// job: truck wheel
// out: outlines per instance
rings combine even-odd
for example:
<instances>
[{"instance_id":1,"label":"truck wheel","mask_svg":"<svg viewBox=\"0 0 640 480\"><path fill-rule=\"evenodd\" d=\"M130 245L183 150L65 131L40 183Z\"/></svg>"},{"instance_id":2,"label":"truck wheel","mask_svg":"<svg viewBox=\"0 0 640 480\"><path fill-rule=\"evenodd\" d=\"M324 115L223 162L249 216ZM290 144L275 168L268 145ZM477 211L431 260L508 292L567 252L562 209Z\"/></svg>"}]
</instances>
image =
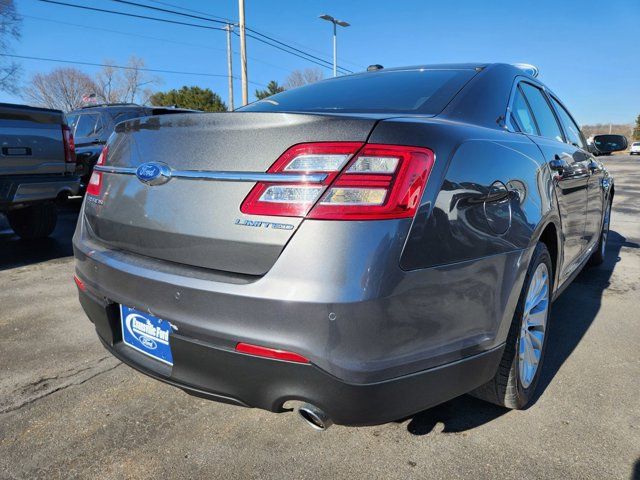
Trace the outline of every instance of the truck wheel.
<instances>
[{"instance_id":1,"label":"truck wheel","mask_svg":"<svg viewBox=\"0 0 640 480\"><path fill-rule=\"evenodd\" d=\"M8 211L7 216L10 226L19 237L26 240L48 237L52 233L55 228L57 220L57 212L55 204L51 203L46 203Z\"/></svg>"},{"instance_id":2,"label":"truck wheel","mask_svg":"<svg viewBox=\"0 0 640 480\"><path fill-rule=\"evenodd\" d=\"M547 329L549 321L553 273L551 259L547 247L539 241L534 251L511 325L502 359L494 378L471 393L473 396L507 408L518 409L526 408L534 398L534 393L540 376L547 340Z\"/></svg>"},{"instance_id":3,"label":"truck wheel","mask_svg":"<svg viewBox=\"0 0 640 480\"><path fill-rule=\"evenodd\" d=\"M611 202L609 202L606 207L604 214L603 220L603 224L601 229L600 236L597 246L595 250L592 254L589 260L589 265L596 266L602 264L604 261L605 257L607 240L609 231L611 211Z\"/></svg>"}]
</instances>

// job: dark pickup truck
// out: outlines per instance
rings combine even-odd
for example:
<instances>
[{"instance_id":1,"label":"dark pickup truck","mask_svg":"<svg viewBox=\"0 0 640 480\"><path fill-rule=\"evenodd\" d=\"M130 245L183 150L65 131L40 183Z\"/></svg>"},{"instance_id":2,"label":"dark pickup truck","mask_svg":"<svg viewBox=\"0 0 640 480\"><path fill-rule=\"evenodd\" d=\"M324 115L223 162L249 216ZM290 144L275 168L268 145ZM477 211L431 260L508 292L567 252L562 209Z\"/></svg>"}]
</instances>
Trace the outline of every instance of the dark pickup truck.
<instances>
[{"instance_id":1,"label":"dark pickup truck","mask_svg":"<svg viewBox=\"0 0 640 480\"><path fill-rule=\"evenodd\" d=\"M76 173L76 162L73 138L62 111L11 104L0 103L0 214L6 214L10 227L23 239L30 239L46 237L54 230L57 219L56 201L64 200L69 196L78 194L80 181Z\"/></svg>"}]
</instances>

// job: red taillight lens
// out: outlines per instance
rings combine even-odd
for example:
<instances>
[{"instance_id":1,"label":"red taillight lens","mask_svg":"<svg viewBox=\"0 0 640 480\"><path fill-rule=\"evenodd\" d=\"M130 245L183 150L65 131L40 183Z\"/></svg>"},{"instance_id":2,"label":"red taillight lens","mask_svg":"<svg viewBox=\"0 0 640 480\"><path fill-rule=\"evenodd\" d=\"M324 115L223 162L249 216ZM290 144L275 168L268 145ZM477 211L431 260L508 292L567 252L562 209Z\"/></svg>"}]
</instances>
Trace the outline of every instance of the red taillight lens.
<instances>
[{"instance_id":1,"label":"red taillight lens","mask_svg":"<svg viewBox=\"0 0 640 480\"><path fill-rule=\"evenodd\" d=\"M338 142L326 143L299 144L286 151L267 172L274 173L324 173L328 176L320 183L297 182L285 183L259 183L254 187L241 206L242 213L281 216L295 216L319 219L344 220L374 220L412 217L416 211L433 164L434 156L432 151L426 148L389 145Z\"/></svg>"},{"instance_id":2,"label":"red taillight lens","mask_svg":"<svg viewBox=\"0 0 640 480\"><path fill-rule=\"evenodd\" d=\"M94 196L100 196L101 192L103 177L103 173L98 171L94 170L90 178L87 188L87 194ZM96 166L101 166L105 164L107 158L108 152L108 146L104 146L100 155L96 163Z\"/></svg>"},{"instance_id":3,"label":"red taillight lens","mask_svg":"<svg viewBox=\"0 0 640 480\"><path fill-rule=\"evenodd\" d=\"M347 220L369 220L413 217L419 205L423 191L433 164L433 153L426 148L388 145L367 144L338 177L311 211L308 217L318 219Z\"/></svg>"},{"instance_id":4,"label":"red taillight lens","mask_svg":"<svg viewBox=\"0 0 640 480\"><path fill-rule=\"evenodd\" d=\"M65 157L65 163L76 163L75 145L73 135L69 126L63 123L62 127L63 141Z\"/></svg>"},{"instance_id":5,"label":"red taillight lens","mask_svg":"<svg viewBox=\"0 0 640 480\"><path fill-rule=\"evenodd\" d=\"M269 168L268 173L278 173L295 175L316 173L327 175L321 183L294 182L288 183L277 183L261 182L256 184L244 201L241 207L241 211L247 214L304 217L345 165L362 146L362 143L352 142L323 142L315 143L298 144L290 148Z\"/></svg>"},{"instance_id":6,"label":"red taillight lens","mask_svg":"<svg viewBox=\"0 0 640 480\"><path fill-rule=\"evenodd\" d=\"M236 346L236 351L251 355L275 359L300 363L309 363L309 360L302 356L296 353L255 345L244 343L238 343Z\"/></svg>"}]
</instances>

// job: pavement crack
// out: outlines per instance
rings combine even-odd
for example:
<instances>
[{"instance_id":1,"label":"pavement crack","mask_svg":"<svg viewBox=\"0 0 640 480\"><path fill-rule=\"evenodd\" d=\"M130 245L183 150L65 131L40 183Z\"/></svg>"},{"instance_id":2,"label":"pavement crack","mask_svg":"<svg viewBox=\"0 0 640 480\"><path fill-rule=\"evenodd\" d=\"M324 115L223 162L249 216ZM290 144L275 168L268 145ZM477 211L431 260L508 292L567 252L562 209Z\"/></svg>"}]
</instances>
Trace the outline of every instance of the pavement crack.
<instances>
[{"instance_id":1,"label":"pavement crack","mask_svg":"<svg viewBox=\"0 0 640 480\"><path fill-rule=\"evenodd\" d=\"M55 375L40 378L22 385L12 391L5 401L0 401L0 414L7 413L20 409L41 399L72 386L81 385L98 376L113 370L122 363L110 356L106 356L94 360L91 365L70 369Z\"/></svg>"}]
</instances>

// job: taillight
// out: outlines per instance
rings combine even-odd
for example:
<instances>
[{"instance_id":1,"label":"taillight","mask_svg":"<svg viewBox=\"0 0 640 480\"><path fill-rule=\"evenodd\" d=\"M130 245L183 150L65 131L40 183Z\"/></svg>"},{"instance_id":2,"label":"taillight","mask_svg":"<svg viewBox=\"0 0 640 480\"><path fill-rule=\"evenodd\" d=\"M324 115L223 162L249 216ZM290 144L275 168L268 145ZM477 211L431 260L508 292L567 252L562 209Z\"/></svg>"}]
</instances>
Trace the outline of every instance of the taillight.
<instances>
[{"instance_id":1,"label":"taillight","mask_svg":"<svg viewBox=\"0 0 640 480\"><path fill-rule=\"evenodd\" d=\"M328 186L363 144L354 142L300 143L290 148L269 168L268 173L280 173L285 180L285 174L291 174L297 176L316 173L326 176L320 183L299 182L258 182L241 205L242 213L281 216L293 216L304 217L324 192Z\"/></svg>"},{"instance_id":2,"label":"taillight","mask_svg":"<svg viewBox=\"0 0 640 480\"><path fill-rule=\"evenodd\" d=\"M303 216L316 219L347 220L374 220L412 217L418 208L434 159L433 151L420 147L373 144L345 143L314 143L296 145L285 152L268 171L272 173L326 173L326 178L320 183L299 182L283 183L257 183L243 203L241 209L242 213L282 216Z\"/></svg>"},{"instance_id":3,"label":"taillight","mask_svg":"<svg viewBox=\"0 0 640 480\"><path fill-rule=\"evenodd\" d=\"M101 192L103 177L103 173L95 170L94 168L88 184L86 194L94 196L100 196ZM101 166L105 164L108 153L108 146L104 146L95 166Z\"/></svg>"},{"instance_id":4,"label":"taillight","mask_svg":"<svg viewBox=\"0 0 640 480\"><path fill-rule=\"evenodd\" d=\"M62 128L63 142L65 158L65 163L76 163L75 145L73 135L69 126L63 123Z\"/></svg>"}]
</instances>

